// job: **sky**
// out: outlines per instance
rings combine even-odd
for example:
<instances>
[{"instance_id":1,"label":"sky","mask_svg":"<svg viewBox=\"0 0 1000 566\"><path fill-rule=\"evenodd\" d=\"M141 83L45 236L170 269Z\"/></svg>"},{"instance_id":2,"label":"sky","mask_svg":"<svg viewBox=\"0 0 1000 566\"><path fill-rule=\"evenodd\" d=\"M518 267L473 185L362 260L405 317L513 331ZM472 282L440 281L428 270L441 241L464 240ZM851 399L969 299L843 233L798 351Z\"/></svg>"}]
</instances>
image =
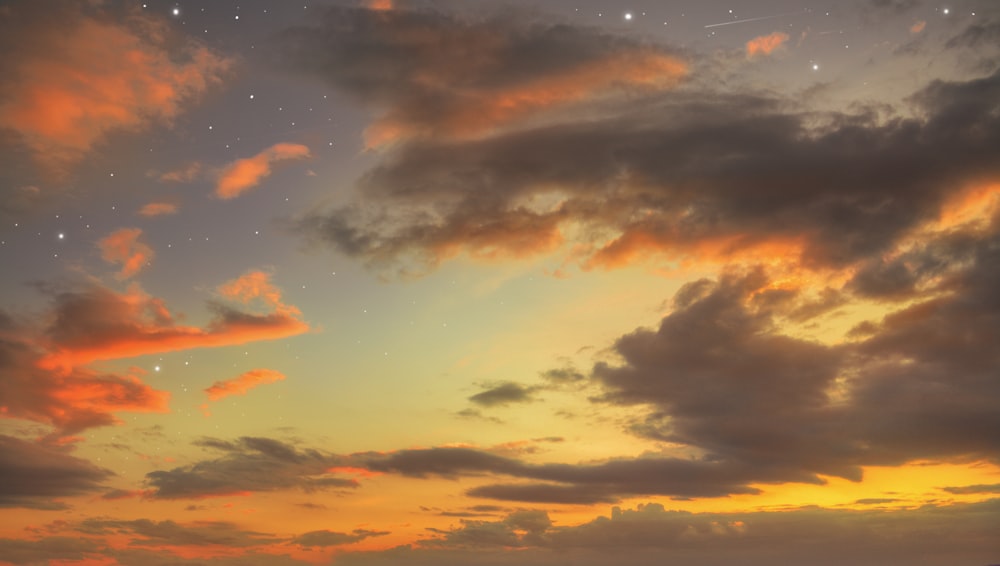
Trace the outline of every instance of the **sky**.
<instances>
[{"instance_id":1,"label":"sky","mask_svg":"<svg viewBox=\"0 0 1000 566\"><path fill-rule=\"evenodd\" d=\"M300 0L6 0L0 11L0 563L62 565L638 565L975 565L1000 564L1000 102L1000 4L992 0L633 0Z\"/></svg>"}]
</instances>

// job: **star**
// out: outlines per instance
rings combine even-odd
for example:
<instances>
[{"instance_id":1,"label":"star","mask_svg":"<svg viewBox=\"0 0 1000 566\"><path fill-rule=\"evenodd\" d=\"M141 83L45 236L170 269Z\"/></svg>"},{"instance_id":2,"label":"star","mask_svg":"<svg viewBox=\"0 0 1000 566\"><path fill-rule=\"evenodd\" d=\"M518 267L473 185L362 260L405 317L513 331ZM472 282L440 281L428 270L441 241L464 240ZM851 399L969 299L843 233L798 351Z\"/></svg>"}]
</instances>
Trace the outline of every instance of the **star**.
<instances>
[{"instance_id":1,"label":"star","mask_svg":"<svg viewBox=\"0 0 1000 566\"><path fill-rule=\"evenodd\" d=\"M179 16L180 14L180 9L177 7L176 7L172 9L172 14L175 16Z\"/></svg>"},{"instance_id":2,"label":"star","mask_svg":"<svg viewBox=\"0 0 1000 566\"><path fill-rule=\"evenodd\" d=\"M634 15L630 12L626 12L624 15L624 19L627 20L632 20L633 16Z\"/></svg>"}]
</instances>

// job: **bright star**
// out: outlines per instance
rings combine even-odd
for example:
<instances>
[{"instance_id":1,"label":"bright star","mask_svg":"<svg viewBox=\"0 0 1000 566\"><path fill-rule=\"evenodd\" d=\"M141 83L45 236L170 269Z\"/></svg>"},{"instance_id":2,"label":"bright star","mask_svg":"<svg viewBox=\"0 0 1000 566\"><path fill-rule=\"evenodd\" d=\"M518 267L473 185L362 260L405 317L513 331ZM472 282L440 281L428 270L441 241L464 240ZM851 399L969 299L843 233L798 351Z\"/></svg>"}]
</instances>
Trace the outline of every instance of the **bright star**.
<instances>
[{"instance_id":1,"label":"bright star","mask_svg":"<svg viewBox=\"0 0 1000 566\"><path fill-rule=\"evenodd\" d=\"M624 19L626 20L630 20L633 18L633 14L630 12L626 12L624 15Z\"/></svg>"},{"instance_id":2,"label":"bright star","mask_svg":"<svg viewBox=\"0 0 1000 566\"><path fill-rule=\"evenodd\" d=\"M180 9L176 7L174 9L173 7L172 14L175 16L179 16L180 12Z\"/></svg>"}]
</instances>

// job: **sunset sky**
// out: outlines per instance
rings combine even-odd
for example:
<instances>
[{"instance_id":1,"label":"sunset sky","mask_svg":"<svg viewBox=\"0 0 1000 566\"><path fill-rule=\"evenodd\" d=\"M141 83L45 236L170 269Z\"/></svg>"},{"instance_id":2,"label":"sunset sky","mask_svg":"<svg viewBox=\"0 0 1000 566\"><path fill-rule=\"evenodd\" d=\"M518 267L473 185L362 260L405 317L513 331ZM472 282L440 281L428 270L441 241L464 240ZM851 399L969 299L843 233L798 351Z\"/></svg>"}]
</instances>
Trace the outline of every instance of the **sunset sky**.
<instances>
[{"instance_id":1,"label":"sunset sky","mask_svg":"<svg viewBox=\"0 0 1000 566\"><path fill-rule=\"evenodd\" d=\"M1000 565L1000 3L995 0L573 0L148 0L0 0L0 564L346 566L427 565Z\"/></svg>"}]
</instances>

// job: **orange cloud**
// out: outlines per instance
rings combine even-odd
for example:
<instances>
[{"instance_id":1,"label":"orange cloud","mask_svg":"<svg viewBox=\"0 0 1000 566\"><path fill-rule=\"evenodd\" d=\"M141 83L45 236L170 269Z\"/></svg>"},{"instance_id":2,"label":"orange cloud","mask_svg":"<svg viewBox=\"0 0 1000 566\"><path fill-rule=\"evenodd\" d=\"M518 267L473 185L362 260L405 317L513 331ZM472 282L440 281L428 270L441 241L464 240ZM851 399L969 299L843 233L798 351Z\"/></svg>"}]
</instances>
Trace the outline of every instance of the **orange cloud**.
<instances>
[{"instance_id":1,"label":"orange cloud","mask_svg":"<svg viewBox=\"0 0 1000 566\"><path fill-rule=\"evenodd\" d=\"M178 211L177 205L171 203L155 202L144 205L138 212L140 215L150 217L174 214Z\"/></svg>"},{"instance_id":2,"label":"orange cloud","mask_svg":"<svg viewBox=\"0 0 1000 566\"><path fill-rule=\"evenodd\" d=\"M61 294L58 298L53 327L49 329L50 345L38 365L47 369L70 368L101 360L124 359L143 355L199 348L228 346L263 340L273 340L301 334L309 330L309 326L301 320L299 311L296 307L282 303L280 293L263 299L263 312L244 311L221 303L211 303L215 316L205 327L178 325L162 300L146 295L137 285L133 285L123 294L96 285L82 292ZM238 280L222 285L221 290L238 284ZM251 297L242 302L250 304Z\"/></svg>"},{"instance_id":3,"label":"orange cloud","mask_svg":"<svg viewBox=\"0 0 1000 566\"><path fill-rule=\"evenodd\" d=\"M287 376L277 371L266 369L255 369L244 373L237 377L229 380L215 382L214 384L205 390L208 396L209 400L214 401L233 395L244 395L250 390L260 385L274 382L284 380Z\"/></svg>"},{"instance_id":4,"label":"orange cloud","mask_svg":"<svg viewBox=\"0 0 1000 566\"><path fill-rule=\"evenodd\" d=\"M179 169L160 174L158 180L166 182L187 183L197 179L202 172L204 166L199 162L193 162Z\"/></svg>"},{"instance_id":5,"label":"orange cloud","mask_svg":"<svg viewBox=\"0 0 1000 566\"><path fill-rule=\"evenodd\" d=\"M51 425L58 431L48 439L65 442L73 440L69 436L85 429L120 423L113 413L120 411L139 412L167 412L169 393L155 390L141 380L142 371L134 367L127 375L100 374L86 368L69 368L55 372L40 366L40 357L44 347L43 341L26 328L20 328L17 334L0 337L0 372L4 377L0 384L0 418L26 419Z\"/></svg>"},{"instance_id":6,"label":"orange cloud","mask_svg":"<svg viewBox=\"0 0 1000 566\"><path fill-rule=\"evenodd\" d=\"M770 34L757 37L748 41L746 45L747 57L752 58L758 55L770 55L787 41L789 37L786 33L780 32L774 32Z\"/></svg>"},{"instance_id":7,"label":"orange cloud","mask_svg":"<svg viewBox=\"0 0 1000 566\"><path fill-rule=\"evenodd\" d=\"M393 0L368 0L367 6L370 10L381 11L389 11L394 9L394 5Z\"/></svg>"},{"instance_id":8,"label":"orange cloud","mask_svg":"<svg viewBox=\"0 0 1000 566\"><path fill-rule=\"evenodd\" d=\"M548 108L583 101L615 87L664 87L674 85L687 74L689 66L678 58L656 52L632 51L616 54L583 64L557 75L540 78L528 83L490 91L474 91L458 93L460 101L442 119L431 124L423 121L423 117L409 118L413 113L404 107L391 112L365 130L365 144L370 149L417 135L435 135L460 138L479 136L528 117ZM447 70L436 72L430 70L421 80L427 88L455 89L453 73Z\"/></svg>"},{"instance_id":9,"label":"orange cloud","mask_svg":"<svg viewBox=\"0 0 1000 566\"><path fill-rule=\"evenodd\" d=\"M913 34L919 34L925 29L926 25L926 21L921 20L913 24L910 28L910 32Z\"/></svg>"},{"instance_id":10,"label":"orange cloud","mask_svg":"<svg viewBox=\"0 0 1000 566\"><path fill-rule=\"evenodd\" d=\"M259 184L261 180L271 175L271 165L277 162L295 159L301 159L310 157L309 148L303 145L287 143L278 143L250 158L237 160L226 167L219 177L215 193L217 197L226 200L236 198L249 189Z\"/></svg>"},{"instance_id":11,"label":"orange cloud","mask_svg":"<svg viewBox=\"0 0 1000 566\"><path fill-rule=\"evenodd\" d=\"M121 265L121 269L117 276L121 279L125 279L134 276L146 266L153 258L155 254L149 246L139 241L143 230L136 228L125 228L117 231L100 240L98 244L102 254L102 258L110 263Z\"/></svg>"},{"instance_id":12,"label":"orange cloud","mask_svg":"<svg viewBox=\"0 0 1000 566\"><path fill-rule=\"evenodd\" d=\"M133 14L121 23L105 17L91 17L67 8L57 19L44 11L45 3L5 6L3 33L12 34L18 48L15 56L8 54L8 89L0 102L0 122L20 135L23 142L52 175L60 175L83 158L94 146L116 131L139 131L155 123L168 124L180 113L185 104L199 97L213 84L219 81L231 62L192 40L180 41L171 37L167 25L140 14Z\"/></svg>"}]
</instances>

